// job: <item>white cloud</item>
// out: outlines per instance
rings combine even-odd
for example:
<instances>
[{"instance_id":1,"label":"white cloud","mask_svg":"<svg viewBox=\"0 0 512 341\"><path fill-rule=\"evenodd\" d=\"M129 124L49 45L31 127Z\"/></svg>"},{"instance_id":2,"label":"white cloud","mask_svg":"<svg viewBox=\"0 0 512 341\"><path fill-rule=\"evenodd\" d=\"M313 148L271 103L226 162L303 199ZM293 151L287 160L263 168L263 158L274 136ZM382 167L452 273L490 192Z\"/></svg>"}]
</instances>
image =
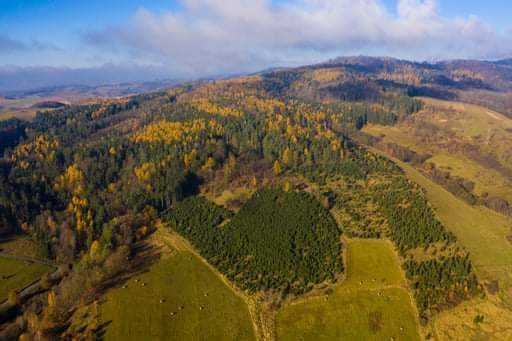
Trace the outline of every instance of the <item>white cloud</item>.
<instances>
[{"instance_id":1,"label":"white cloud","mask_svg":"<svg viewBox=\"0 0 512 341\"><path fill-rule=\"evenodd\" d=\"M310 63L339 55L359 54L388 55L403 58L422 60L461 58L499 58L512 55L512 35L496 33L491 27L474 16L463 18L446 18L439 14L437 0L397 0L396 13L388 10L380 0L298 0L282 3L278 5L269 0L182 0L180 10L163 13L153 13L145 9L138 10L130 24L88 34L88 41L103 48L107 46L128 50L135 60L163 64L175 71L187 75L208 75L221 73L254 71L269 66Z\"/></svg>"}]
</instances>

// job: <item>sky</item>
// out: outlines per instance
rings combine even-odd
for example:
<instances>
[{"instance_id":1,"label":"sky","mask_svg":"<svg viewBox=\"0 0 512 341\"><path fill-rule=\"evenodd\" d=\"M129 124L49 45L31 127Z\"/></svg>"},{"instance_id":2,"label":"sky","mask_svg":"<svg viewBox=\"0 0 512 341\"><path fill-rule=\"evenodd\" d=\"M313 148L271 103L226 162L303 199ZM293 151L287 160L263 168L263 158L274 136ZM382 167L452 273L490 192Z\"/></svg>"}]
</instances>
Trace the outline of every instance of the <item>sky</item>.
<instances>
[{"instance_id":1,"label":"sky","mask_svg":"<svg viewBox=\"0 0 512 341\"><path fill-rule=\"evenodd\" d=\"M499 59L512 57L512 1L506 0L222 0L0 0L0 77L5 79L0 85L8 88L10 78L15 83L23 79L29 84L62 83L73 81L83 83L138 80L151 80L157 78L193 78L252 72L275 66L293 66L318 62L343 55L370 55L387 56L420 61L433 61L449 59Z\"/></svg>"}]
</instances>

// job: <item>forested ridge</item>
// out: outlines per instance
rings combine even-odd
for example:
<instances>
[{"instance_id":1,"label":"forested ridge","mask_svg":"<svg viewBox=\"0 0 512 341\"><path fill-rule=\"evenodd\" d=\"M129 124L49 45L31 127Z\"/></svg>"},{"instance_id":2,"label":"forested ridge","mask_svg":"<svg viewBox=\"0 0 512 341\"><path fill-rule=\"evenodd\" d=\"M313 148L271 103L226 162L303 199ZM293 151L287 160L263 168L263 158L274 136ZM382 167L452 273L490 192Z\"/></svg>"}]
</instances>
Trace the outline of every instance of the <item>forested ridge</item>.
<instances>
[{"instance_id":1,"label":"forested ridge","mask_svg":"<svg viewBox=\"0 0 512 341\"><path fill-rule=\"evenodd\" d=\"M318 283L335 281L343 270L341 232L345 230L343 223L337 225L329 210L334 206L351 207L346 211L353 217L378 216L370 228L358 234L358 220L346 230L359 237L390 237L406 260L404 267L424 319L439 310L475 294L479 288L464 250L455 248L456 240L439 222L419 189L407 181L398 166L358 145L349 136L369 122L392 124L421 108L421 102L408 96L406 92L379 88L374 97L362 97L349 91L367 92L367 87L334 87L318 97L304 73L296 75L284 71L266 75L194 84L156 93L80 106L70 106L39 113L32 122L5 122L5 129L21 129L6 147L0 166L0 229L5 235L22 234L30 236L45 255L66 267L64 280L52 287L49 298L40 299L37 308L26 307L30 322L25 331L56 337L63 334L77 302L88 303L98 299L99 289L130 268L142 242L163 221L189 240L205 258L238 286L252 293L274 291L295 296L311 290ZM213 204L198 193L219 191L235 184L252 188L255 193L236 214ZM447 245L440 257L420 262L409 254L413 250L441 245ZM296 179L324 188L325 192L308 194L293 184ZM328 187L334 181L344 182L353 197ZM330 80L329 72L314 76ZM441 273L440 277L430 277L431 272ZM366 206L357 204L363 197Z\"/></svg>"}]
</instances>

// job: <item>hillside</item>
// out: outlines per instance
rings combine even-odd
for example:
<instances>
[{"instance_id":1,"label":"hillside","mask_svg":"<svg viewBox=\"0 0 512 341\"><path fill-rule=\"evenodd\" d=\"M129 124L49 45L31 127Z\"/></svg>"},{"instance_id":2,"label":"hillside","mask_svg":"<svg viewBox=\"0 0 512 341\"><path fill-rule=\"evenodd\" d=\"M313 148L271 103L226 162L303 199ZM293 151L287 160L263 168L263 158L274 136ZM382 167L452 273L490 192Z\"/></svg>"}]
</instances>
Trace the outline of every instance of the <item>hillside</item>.
<instances>
[{"instance_id":1,"label":"hillside","mask_svg":"<svg viewBox=\"0 0 512 341\"><path fill-rule=\"evenodd\" d=\"M500 96L512 90L509 62L460 61L426 64L383 58L353 57L301 68L276 70L254 75L178 86L161 91L42 110L29 121L13 119L0 122L0 230L4 236L23 235L33 240L37 255L60 265L56 278L32 276L39 290L23 296L19 287L11 287L1 316L0 338L41 335L50 338L94 338L102 335L109 340L143 337L193 339L198 338L284 340L307 334L309 339L361 338L440 339L498 335L505 338L512 336L507 319L496 316L509 313L510 285L507 277L512 213L510 186L512 167L509 148L512 124L507 112L461 102L470 91ZM463 326L453 334L454 325ZM475 301L475 308L465 311Z\"/></svg>"}]
</instances>

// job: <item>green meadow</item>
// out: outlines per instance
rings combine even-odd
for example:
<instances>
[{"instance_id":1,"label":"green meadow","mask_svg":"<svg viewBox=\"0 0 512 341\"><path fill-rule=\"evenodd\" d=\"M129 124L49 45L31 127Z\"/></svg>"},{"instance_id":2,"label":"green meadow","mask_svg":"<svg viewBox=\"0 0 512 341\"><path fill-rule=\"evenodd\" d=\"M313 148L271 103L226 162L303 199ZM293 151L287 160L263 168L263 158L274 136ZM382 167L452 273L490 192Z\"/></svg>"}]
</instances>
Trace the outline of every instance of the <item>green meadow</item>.
<instances>
[{"instance_id":1,"label":"green meadow","mask_svg":"<svg viewBox=\"0 0 512 341\"><path fill-rule=\"evenodd\" d=\"M180 251L161 259L146 272L129 280L125 288L121 287L110 291L101 305L101 323L106 323L105 340L255 340L253 327L247 306L243 300L224 284L215 273L193 254L187 251Z\"/></svg>"},{"instance_id":2,"label":"green meadow","mask_svg":"<svg viewBox=\"0 0 512 341\"><path fill-rule=\"evenodd\" d=\"M392 338L396 340L420 340L415 311L400 267L399 260L393 249L392 244L387 241L379 240L349 240L347 247L347 276L346 280L335 286L329 295L320 296L301 299L283 306L277 313L276 322L276 332L278 340L388 340Z\"/></svg>"}]
</instances>

